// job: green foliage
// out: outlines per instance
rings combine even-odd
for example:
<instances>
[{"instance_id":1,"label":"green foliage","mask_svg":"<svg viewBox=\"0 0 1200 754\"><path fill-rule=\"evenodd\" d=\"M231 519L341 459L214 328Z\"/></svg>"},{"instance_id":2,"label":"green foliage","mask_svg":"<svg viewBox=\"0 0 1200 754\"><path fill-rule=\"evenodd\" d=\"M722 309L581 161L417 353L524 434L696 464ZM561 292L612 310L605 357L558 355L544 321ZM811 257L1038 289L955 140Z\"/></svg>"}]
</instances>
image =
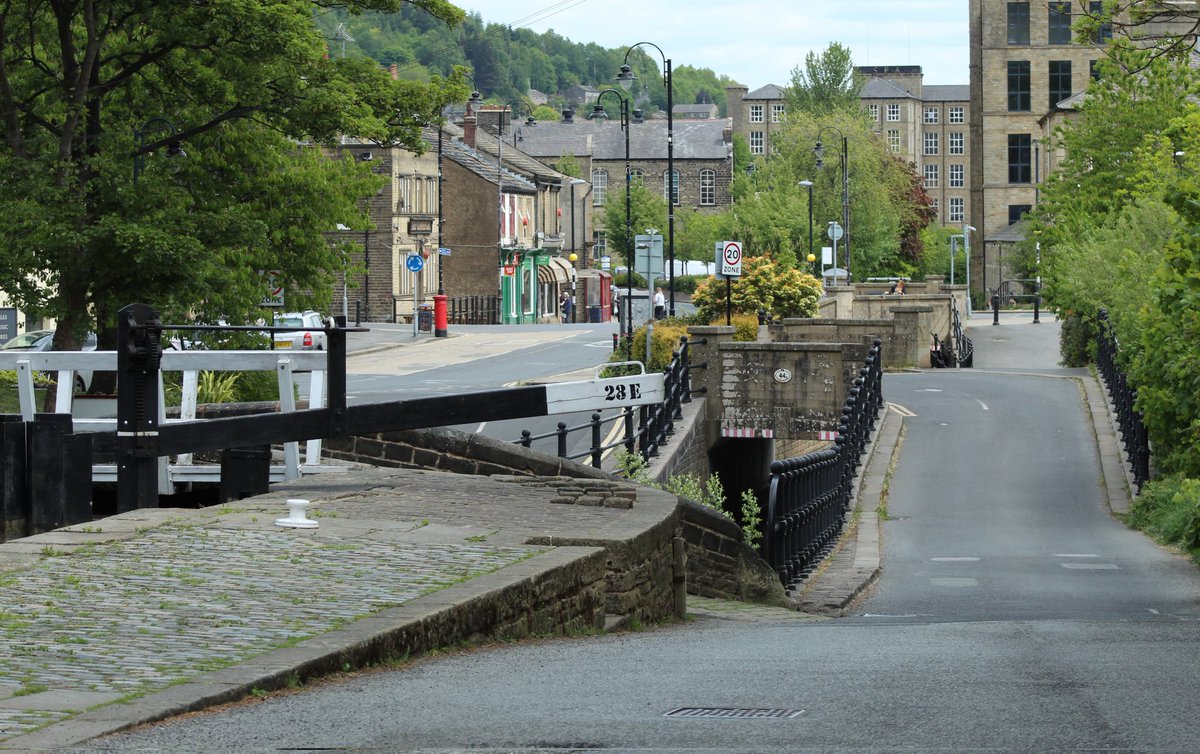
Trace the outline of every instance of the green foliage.
<instances>
[{"instance_id":1,"label":"green foliage","mask_svg":"<svg viewBox=\"0 0 1200 754\"><path fill-rule=\"evenodd\" d=\"M730 319L735 330L733 338L734 342L757 342L759 333L759 325L757 315L751 314L737 314ZM724 325L724 318L714 323Z\"/></svg>"},{"instance_id":2,"label":"green foliage","mask_svg":"<svg viewBox=\"0 0 1200 754\"><path fill-rule=\"evenodd\" d=\"M661 231L667 227L667 205L661 193L650 190L643 181L632 180L629 194L630 202L630 229L633 237L645 233L647 229L653 228ZM627 247L625 203L625 188L623 178L620 186L613 186L611 181L603 212L603 222L609 251L615 256L619 255L626 264L626 250L633 248L632 237Z\"/></svg>"},{"instance_id":3,"label":"green foliage","mask_svg":"<svg viewBox=\"0 0 1200 754\"><path fill-rule=\"evenodd\" d=\"M1200 479L1175 475L1148 482L1134 501L1127 520L1133 526L1145 531L1162 543L1182 547L1200 561Z\"/></svg>"},{"instance_id":4,"label":"green foliage","mask_svg":"<svg viewBox=\"0 0 1200 754\"><path fill-rule=\"evenodd\" d=\"M683 293L691 294L694 291L698 282L704 278L694 275L681 275L674 278L674 289L676 294Z\"/></svg>"},{"instance_id":5,"label":"green foliage","mask_svg":"<svg viewBox=\"0 0 1200 754\"><path fill-rule=\"evenodd\" d=\"M863 85L863 78L856 72L850 49L834 41L819 55L814 51L808 51L803 68L797 66L792 69L790 86L787 92L787 103L789 112L796 111L819 115L834 111L861 107L859 95Z\"/></svg>"},{"instance_id":6,"label":"green foliage","mask_svg":"<svg viewBox=\"0 0 1200 754\"><path fill-rule=\"evenodd\" d=\"M1059 314L1061 322L1059 347L1062 365L1071 368L1084 367L1093 360L1096 348L1097 322L1094 318L1089 319L1079 312L1067 311Z\"/></svg>"},{"instance_id":7,"label":"green foliage","mask_svg":"<svg viewBox=\"0 0 1200 754\"><path fill-rule=\"evenodd\" d=\"M820 283L809 274L787 264L777 262L769 256L744 257L743 273L731 286L733 312L755 314L765 311L775 317L811 317L816 316L821 289ZM726 308L726 282L710 277L698 284L692 296L692 302L706 319L723 318Z\"/></svg>"},{"instance_id":8,"label":"green foliage","mask_svg":"<svg viewBox=\"0 0 1200 754\"><path fill-rule=\"evenodd\" d=\"M742 494L739 508L740 516L734 515L718 474L712 474L703 479L695 474L671 475L663 485L653 483L647 472L647 463L640 454L623 451L616 458L617 471L624 477L643 485L662 490L693 501L729 517L736 521L740 519L744 541L755 547L761 536L761 507L752 491L747 491Z\"/></svg>"},{"instance_id":9,"label":"green foliage","mask_svg":"<svg viewBox=\"0 0 1200 754\"><path fill-rule=\"evenodd\" d=\"M741 518L743 534L747 544L753 547L757 547L759 541L762 537L762 511L761 506L753 490L744 490L741 497Z\"/></svg>"},{"instance_id":10,"label":"green foliage","mask_svg":"<svg viewBox=\"0 0 1200 754\"><path fill-rule=\"evenodd\" d=\"M670 365L675 351L679 349L681 337L686 336L686 326L672 323L668 320L662 320L654 324L651 340L651 362L645 365L647 372L660 372ZM633 359L641 361L645 359L647 327L642 326L635 331L633 341Z\"/></svg>"},{"instance_id":11,"label":"green foliage","mask_svg":"<svg viewBox=\"0 0 1200 754\"><path fill-rule=\"evenodd\" d=\"M233 401L237 386L239 373L233 372L223 372L203 371L198 375L197 388L197 403L204 404L227 403Z\"/></svg>"},{"instance_id":12,"label":"green foliage","mask_svg":"<svg viewBox=\"0 0 1200 754\"><path fill-rule=\"evenodd\" d=\"M315 145L337 143L342 134L422 150L421 125L436 119L445 104L463 99L467 88L461 83L396 81L371 60L328 58L308 0L147 3L136 0L113 0L103 3L12 3L0 5L0 44L8 63L0 68L0 112L23 114L3 121L0 143L0 287L26 312L57 318L67 339L81 338L94 319L101 334L112 330L117 308L135 300L150 303L170 318L209 311L228 317L251 311L263 295L258 269L283 269L293 306L319 305L327 297L344 255L322 236L340 222L355 228L367 225L360 199L373 195L383 179L355 160L327 160ZM453 24L462 12L441 0L416 0L410 4ZM349 0L347 9L393 12L406 4L401 0Z\"/></svg>"}]
</instances>

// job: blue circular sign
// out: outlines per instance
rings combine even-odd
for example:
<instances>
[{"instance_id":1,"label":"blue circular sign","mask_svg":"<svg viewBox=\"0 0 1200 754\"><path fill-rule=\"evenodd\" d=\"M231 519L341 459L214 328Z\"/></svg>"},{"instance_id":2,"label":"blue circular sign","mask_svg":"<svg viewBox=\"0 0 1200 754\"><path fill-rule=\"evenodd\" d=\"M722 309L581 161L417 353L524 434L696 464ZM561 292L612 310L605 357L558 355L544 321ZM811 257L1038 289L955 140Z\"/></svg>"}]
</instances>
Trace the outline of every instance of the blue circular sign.
<instances>
[{"instance_id":1,"label":"blue circular sign","mask_svg":"<svg viewBox=\"0 0 1200 754\"><path fill-rule=\"evenodd\" d=\"M406 266L408 270L414 273L418 273L423 269L424 261L420 254L409 254L406 259Z\"/></svg>"}]
</instances>

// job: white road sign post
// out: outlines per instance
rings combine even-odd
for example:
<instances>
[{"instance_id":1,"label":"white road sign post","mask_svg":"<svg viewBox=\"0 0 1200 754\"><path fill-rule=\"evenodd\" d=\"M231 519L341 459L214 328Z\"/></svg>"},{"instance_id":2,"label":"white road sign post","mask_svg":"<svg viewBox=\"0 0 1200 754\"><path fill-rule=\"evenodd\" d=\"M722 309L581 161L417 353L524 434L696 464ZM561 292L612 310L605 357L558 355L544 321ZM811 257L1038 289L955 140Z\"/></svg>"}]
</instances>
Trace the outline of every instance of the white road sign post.
<instances>
[{"instance_id":1,"label":"white road sign post","mask_svg":"<svg viewBox=\"0 0 1200 754\"><path fill-rule=\"evenodd\" d=\"M716 258L717 278L726 280L726 302L727 326L731 326L732 305L731 300L732 278L741 276L743 252L742 241L718 241L716 245Z\"/></svg>"}]
</instances>

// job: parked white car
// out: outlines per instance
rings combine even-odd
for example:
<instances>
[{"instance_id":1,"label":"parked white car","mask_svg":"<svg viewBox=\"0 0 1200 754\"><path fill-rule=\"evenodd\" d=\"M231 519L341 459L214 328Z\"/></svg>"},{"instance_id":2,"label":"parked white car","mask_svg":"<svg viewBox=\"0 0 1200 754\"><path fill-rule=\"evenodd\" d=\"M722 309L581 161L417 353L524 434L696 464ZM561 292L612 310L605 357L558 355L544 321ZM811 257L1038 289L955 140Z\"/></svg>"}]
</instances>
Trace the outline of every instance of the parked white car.
<instances>
[{"instance_id":1,"label":"parked white car","mask_svg":"<svg viewBox=\"0 0 1200 754\"><path fill-rule=\"evenodd\" d=\"M319 313L310 310L302 312L294 312L275 315L274 327L296 327L295 331L274 332L273 335L276 350L326 350L326 337L323 318Z\"/></svg>"},{"instance_id":2,"label":"parked white car","mask_svg":"<svg viewBox=\"0 0 1200 754\"><path fill-rule=\"evenodd\" d=\"M52 347L54 330L38 330L28 332L7 341L0 346L1 350L49 351ZM87 392L91 385L93 374L91 370L80 370L75 373L74 382L74 392ZM85 351L95 351L97 347L97 336L93 333L88 333L80 350Z\"/></svg>"}]
</instances>

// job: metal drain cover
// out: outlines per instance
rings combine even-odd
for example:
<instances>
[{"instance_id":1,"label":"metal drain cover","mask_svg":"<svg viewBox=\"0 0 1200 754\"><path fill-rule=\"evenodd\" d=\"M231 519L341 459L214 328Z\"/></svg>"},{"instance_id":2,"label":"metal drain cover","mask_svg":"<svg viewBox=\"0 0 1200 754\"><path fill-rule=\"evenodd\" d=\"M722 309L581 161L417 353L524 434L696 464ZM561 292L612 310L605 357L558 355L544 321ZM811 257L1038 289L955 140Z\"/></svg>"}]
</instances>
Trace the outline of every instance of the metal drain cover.
<instances>
[{"instance_id":1,"label":"metal drain cover","mask_svg":"<svg viewBox=\"0 0 1200 754\"><path fill-rule=\"evenodd\" d=\"M799 717L806 710L784 709L753 708L708 707L680 707L664 714L665 717L682 718L756 719L787 719Z\"/></svg>"}]
</instances>

